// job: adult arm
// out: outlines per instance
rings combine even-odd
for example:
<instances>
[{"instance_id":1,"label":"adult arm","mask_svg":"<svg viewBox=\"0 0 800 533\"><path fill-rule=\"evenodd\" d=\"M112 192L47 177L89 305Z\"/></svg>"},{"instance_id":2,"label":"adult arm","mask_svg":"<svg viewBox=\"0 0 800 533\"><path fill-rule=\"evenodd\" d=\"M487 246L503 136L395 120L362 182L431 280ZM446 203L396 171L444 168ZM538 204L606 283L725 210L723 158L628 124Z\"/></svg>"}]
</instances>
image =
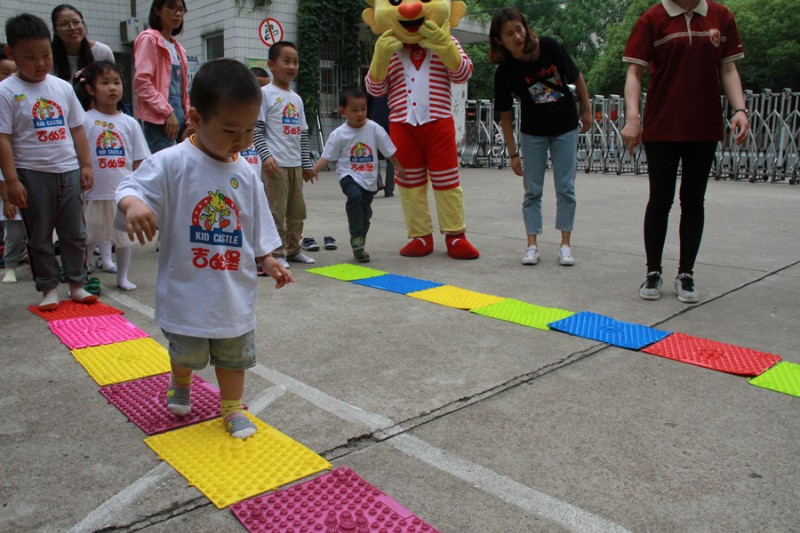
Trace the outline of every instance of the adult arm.
<instances>
[{"instance_id":1,"label":"adult arm","mask_svg":"<svg viewBox=\"0 0 800 533\"><path fill-rule=\"evenodd\" d=\"M516 175L521 176L523 175L523 170L518 148L515 144L515 141L513 133L513 110L500 111L500 124L504 139L507 149L507 153L510 159L510 164L513 171Z\"/></svg>"},{"instance_id":2,"label":"adult arm","mask_svg":"<svg viewBox=\"0 0 800 533\"><path fill-rule=\"evenodd\" d=\"M581 131L585 132L589 130L592 122L590 102L587 85L581 72L575 81L576 90L580 99L581 113L579 119L581 123Z\"/></svg>"},{"instance_id":3,"label":"adult arm","mask_svg":"<svg viewBox=\"0 0 800 533\"><path fill-rule=\"evenodd\" d=\"M720 67L720 78L723 89L733 110L740 110L745 109L745 101L740 78L734 61L722 63ZM750 128L748 116L747 112L740 111L735 113L730 117L731 131L735 136L735 140L738 145L742 145L746 142Z\"/></svg>"},{"instance_id":4,"label":"adult arm","mask_svg":"<svg viewBox=\"0 0 800 533\"><path fill-rule=\"evenodd\" d=\"M167 99L168 95L161 94L155 85L156 72L161 60L157 38L144 31L137 39L134 45L134 53L135 73L133 81L133 89L138 102L147 102L147 107L151 109L165 120L171 115L174 119L173 109Z\"/></svg>"},{"instance_id":5,"label":"adult arm","mask_svg":"<svg viewBox=\"0 0 800 533\"><path fill-rule=\"evenodd\" d=\"M645 67L636 63L630 63L628 67L624 92L626 112L625 113L626 121L621 133L624 146L628 147L631 153L641 142L642 130L640 113L641 93L642 86L641 81Z\"/></svg>"}]
</instances>

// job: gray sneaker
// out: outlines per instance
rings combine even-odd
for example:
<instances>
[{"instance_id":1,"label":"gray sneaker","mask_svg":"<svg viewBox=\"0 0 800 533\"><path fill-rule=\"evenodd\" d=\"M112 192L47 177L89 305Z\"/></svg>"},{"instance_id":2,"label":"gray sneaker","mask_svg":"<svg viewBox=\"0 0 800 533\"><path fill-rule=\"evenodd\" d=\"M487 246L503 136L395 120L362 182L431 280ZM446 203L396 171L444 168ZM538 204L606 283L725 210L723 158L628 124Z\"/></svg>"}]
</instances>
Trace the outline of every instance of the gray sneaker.
<instances>
[{"instance_id":1,"label":"gray sneaker","mask_svg":"<svg viewBox=\"0 0 800 533\"><path fill-rule=\"evenodd\" d=\"M275 256L275 260L285 268L288 269L291 267L284 256Z\"/></svg>"},{"instance_id":2,"label":"gray sneaker","mask_svg":"<svg viewBox=\"0 0 800 533\"><path fill-rule=\"evenodd\" d=\"M699 296L697 290L695 289L694 282L692 275L687 273L680 273L675 280L675 291L679 300L684 303L697 303L699 300Z\"/></svg>"},{"instance_id":3,"label":"gray sneaker","mask_svg":"<svg viewBox=\"0 0 800 533\"><path fill-rule=\"evenodd\" d=\"M661 273L657 271L650 271L647 275L645 280L640 287L639 294L642 299L649 300L658 300L661 296L661 288L662 282Z\"/></svg>"},{"instance_id":4,"label":"gray sneaker","mask_svg":"<svg viewBox=\"0 0 800 533\"><path fill-rule=\"evenodd\" d=\"M533 245L533 246L528 247L525 251L521 261L523 265L535 265L539 263L540 257L540 253L538 250L537 246Z\"/></svg>"},{"instance_id":5,"label":"gray sneaker","mask_svg":"<svg viewBox=\"0 0 800 533\"><path fill-rule=\"evenodd\" d=\"M287 255L286 258L287 261L292 262L308 264L312 264L316 263L316 260L306 255L301 252L296 253L298 254L291 255Z\"/></svg>"}]
</instances>

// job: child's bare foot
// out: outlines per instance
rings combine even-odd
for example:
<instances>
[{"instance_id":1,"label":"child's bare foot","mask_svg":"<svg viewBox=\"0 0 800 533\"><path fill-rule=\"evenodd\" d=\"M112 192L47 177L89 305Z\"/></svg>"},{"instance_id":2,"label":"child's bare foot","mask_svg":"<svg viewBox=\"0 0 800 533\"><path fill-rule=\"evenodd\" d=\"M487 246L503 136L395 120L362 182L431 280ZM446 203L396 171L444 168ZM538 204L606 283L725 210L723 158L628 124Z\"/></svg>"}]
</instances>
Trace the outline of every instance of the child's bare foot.
<instances>
[{"instance_id":1,"label":"child's bare foot","mask_svg":"<svg viewBox=\"0 0 800 533\"><path fill-rule=\"evenodd\" d=\"M122 279L118 278L118 287L123 290L126 291L131 291L136 289L137 285L133 283L126 278Z\"/></svg>"},{"instance_id":2,"label":"child's bare foot","mask_svg":"<svg viewBox=\"0 0 800 533\"><path fill-rule=\"evenodd\" d=\"M79 303L88 304L92 304L96 302L98 298L97 296L86 291L81 285L77 284L70 284L70 298L74 301Z\"/></svg>"},{"instance_id":3,"label":"child's bare foot","mask_svg":"<svg viewBox=\"0 0 800 533\"><path fill-rule=\"evenodd\" d=\"M44 293L44 297L38 307L40 311L47 312L54 311L58 309L59 303L59 296L57 287L52 289Z\"/></svg>"}]
</instances>

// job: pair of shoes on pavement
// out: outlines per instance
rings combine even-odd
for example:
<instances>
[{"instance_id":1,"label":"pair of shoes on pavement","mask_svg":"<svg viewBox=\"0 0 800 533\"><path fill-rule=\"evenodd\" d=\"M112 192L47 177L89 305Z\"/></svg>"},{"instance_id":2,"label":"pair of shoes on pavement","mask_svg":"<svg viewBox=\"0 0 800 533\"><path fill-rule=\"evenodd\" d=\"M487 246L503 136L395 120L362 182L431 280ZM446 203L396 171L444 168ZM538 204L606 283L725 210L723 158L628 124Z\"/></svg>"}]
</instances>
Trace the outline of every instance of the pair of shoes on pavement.
<instances>
[{"instance_id":1,"label":"pair of shoes on pavement","mask_svg":"<svg viewBox=\"0 0 800 533\"><path fill-rule=\"evenodd\" d=\"M301 242L301 248L306 251L320 251L320 245L316 241L314 237L304 237ZM331 236L324 236L323 240L324 244L324 248L327 250L333 250L337 249L337 246L335 238Z\"/></svg>"},{"instance_id":2,"label":"pair of shoes on pavement","mask_svg":"<svg viewBox=\"0 0 800 533\"><path fill-rule=\"evenodd\" d=\"M521 261L523 265L535 265L539 263L541 256L536 245L532 245L527 248L524 253ZM561 246L559 250L559 264L563 266L571 266L575 265L575 260L571 253L571 246Z\"/></svg>"},{"instance_id":3,"label":"pair of shoes on pavement","mask_svg":"<svg viewBox=\"0 0 800 533\"><path fill-rule=\"evenodd\" d=\"M675 292L679 301L686 303L697 303L699 300L699 295L694 285L694 280L692 275L688 273L680 273L676 278L674 284ZM660 272L656 271L650 271L647 275L645 280L640 287L639 294L642 299L649 300L658 300L661 296L662 277Z\"/></svg>"}]
</instances>

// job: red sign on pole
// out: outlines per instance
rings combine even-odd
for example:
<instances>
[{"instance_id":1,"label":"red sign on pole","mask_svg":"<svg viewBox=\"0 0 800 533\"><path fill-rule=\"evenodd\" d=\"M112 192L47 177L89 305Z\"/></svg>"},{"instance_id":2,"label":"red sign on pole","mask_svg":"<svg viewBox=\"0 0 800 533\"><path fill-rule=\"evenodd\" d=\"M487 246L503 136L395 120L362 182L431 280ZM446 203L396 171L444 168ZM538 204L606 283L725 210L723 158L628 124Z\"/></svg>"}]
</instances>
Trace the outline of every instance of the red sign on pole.
<instances>
[{"instance_id":1,"label":"red sign on pole","mask_svg":"<svg viewBox=\"0 0 800 533\"><path fill-rule=\"evenodd\" d=\"M266 18L261 23L259 27L259 36L262 42L268 47L282 40L284 35L283 29L280 23L275 18Z\"/></svg>"}]
</instances>

